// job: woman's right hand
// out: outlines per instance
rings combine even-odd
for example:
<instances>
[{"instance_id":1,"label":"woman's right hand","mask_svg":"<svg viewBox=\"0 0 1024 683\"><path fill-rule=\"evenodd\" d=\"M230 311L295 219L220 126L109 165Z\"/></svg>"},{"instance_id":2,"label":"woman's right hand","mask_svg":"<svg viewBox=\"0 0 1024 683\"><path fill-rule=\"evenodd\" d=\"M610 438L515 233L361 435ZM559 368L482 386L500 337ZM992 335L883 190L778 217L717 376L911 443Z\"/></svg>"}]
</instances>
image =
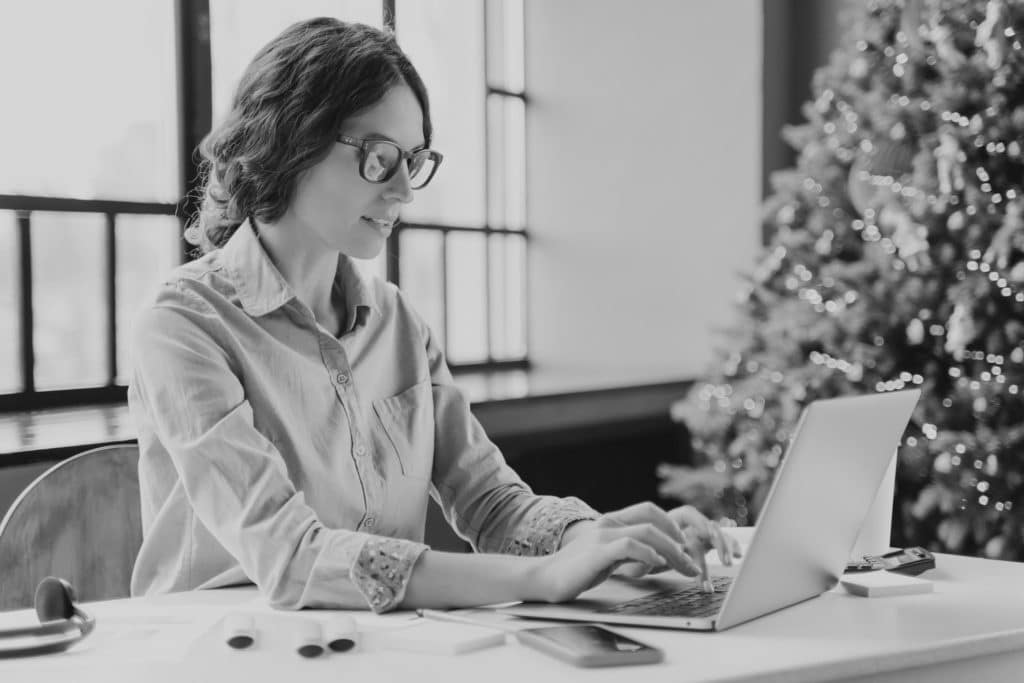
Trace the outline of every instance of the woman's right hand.
<instances>
[{"instance_id":1,"label":"woman's right hand","mask_svg":"<svg viewBox=\"0 0 1024 683\"><path fill-rule=\"evenodd\" d=\"M561 602L572 600L585 591L605 581L619 565L629 562L636 562L652 567L669 566L688 576L698 576L701 570L679 543L651 523L642 523L633 525L610 526L588 525L569 543L553 554L541 558L529 577L530 599L548 602Z\"/></svg>"}]
</instances>

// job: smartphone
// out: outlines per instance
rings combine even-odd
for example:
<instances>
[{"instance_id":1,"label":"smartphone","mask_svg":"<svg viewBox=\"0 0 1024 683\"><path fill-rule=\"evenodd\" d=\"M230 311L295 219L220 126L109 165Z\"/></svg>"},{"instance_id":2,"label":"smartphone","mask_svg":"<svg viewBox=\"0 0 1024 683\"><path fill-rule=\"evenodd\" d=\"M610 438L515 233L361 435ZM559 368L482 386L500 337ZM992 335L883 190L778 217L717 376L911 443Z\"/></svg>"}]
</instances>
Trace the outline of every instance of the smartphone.
<instances>
[{"instance_id":1,"label":"smartphone","mask_svg":"<svg viewBox=\"0 0 1024 683\"><path fill-rule=\"evenodd\" d=\"M662 662L664 656L662 650L630 638L597 624L567 624L523 629L516 632L516 637L520 643L547 653L581 667L594 667L641 664Z\"/></svg>"}]
</instances>

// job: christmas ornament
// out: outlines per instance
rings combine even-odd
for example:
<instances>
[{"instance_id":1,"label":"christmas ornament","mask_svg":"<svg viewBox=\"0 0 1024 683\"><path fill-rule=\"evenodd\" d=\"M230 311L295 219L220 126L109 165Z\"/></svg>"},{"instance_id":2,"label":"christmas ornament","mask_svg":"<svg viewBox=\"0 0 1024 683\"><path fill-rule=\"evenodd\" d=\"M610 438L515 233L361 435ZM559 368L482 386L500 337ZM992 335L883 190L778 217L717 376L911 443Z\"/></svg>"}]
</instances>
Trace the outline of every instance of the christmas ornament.
<instances>
[{"instance_id":1,"label":"christmas ornament","mask_svg":"<svg viewBox=\"0 0 1024 683\"><path fill-rule=\"evenodd\" d=\"M936 15L932 20L929 32L929 39L933 44L940 58L950 67L956 69L966 65L967 57L956 47L951 27L942 23L941 15Z\"/></svg>"},{"instance_id":2,"label":"christmas ornament","mask_svg":"<svg viewBox=\"0 0 1024 683\"><path fill-rule=\"evenodd\" d=\"M966 215L961 211L956 211L951 214L947 220L947 226L949 230L955 232L961 230L966 224Z\"/></svg>"},{"instance_id":3,"label":"christmas ornament","mask_svg":"<svg viewBox=\"0 0 1024 683\"><path fill-rule=\"evenodd\" d=\"M890 231L892 241L896 245L900 257L906 260L911 259L928 250L927 229L922 225L915 223L911 216L903 209L894 203L889 203L880 210L878 221L879 225Z\"/></svg>"},{"instance_id":4,"label":"christmas ornament","mask_svg":"<svg viewBox=\"0 0 1024 683\"><path fill-rule=\"evenodd\" d=\"M915 346L920 345L924 339L925 331L923 322L918 318L914 318L908 325L906 331L906 335L908 343Z\"/></svg>"},{"instance_id":5,"label":"christmas ornament","mask_svg":"<svg viewBox=\"0 0 1024 683\"><path fill-rule=\"evenodd\" d=\"M963 302L956 304L946 326L946 341L944 347L947 352L956 355L961 355L966 349L968 344L973 340L977 333L974 320L971 316L970 307Z\"/></svg>"},{"instance_id":6,"label":"christmas ornament","mask_svg":"<svg viewBox=\"0 0 1024 683\"><path fill-rule=\"evenodd\" d=\"M989 0L986 10L986 15L984 20L978 27L975 39L975 45L983 49L986 55L986 65L993 70L997 70L1004 63L1008 48L1007 41L1002 32L1010 25L1009 16L1009 11L1005 0Z\"/></svg>"},{"instance_id":7,"label":"christmas ornament","mask_svg":"<svg viewBox=\"0 0 1024 683\"><path fill-rule=\"evenodd\" d=\"M995 264L997 268L1004 269L1008 266L1013 250L1024 247L1024 223L1022 201L1018 199L1007 205L1006 212L1003 223L992 239L991 243L984 256L986 262ZM1013 274L1011 270L1011 279Z\"/></svg>"},{"instance_id":8,"label":"christmas ornament","mask_svg":"<svg viewBox=\"0 0 1024 683\"><path fill-rule=\"evenodd\" d=\"M964 178L961 165L966 159L966 155L960 148L959 143L951 127L947 126L940 132L938 146L935 151L935 155L940 194L947 197L964 188Z\"/></svg>"},{"instance_id":9,"label":"christmas ornament","mask_svg":"<svg viewBox=\"0 0 1024 683\"><path fill-rule=\"evenodd\" d=\"M856 58L850 63L849 70L849 74L853 79L858 80L864 79L870 73L870 66L867 59L861 56Z\"/></svg>"},{"instance_id":10,"label":"christmas ornament","mask_svg":"<svg viewBox=\"0 0 1024 683\"><path fill-rule=\"evenodd\" d=\"M848 190L851 203L861 216L865 216L869 210L876 210L892 196L891 183L902 179L913 170L914 150L909 144L895 141L881 140L870 146L870 151L861 150L851 167L848 178Z\"/></svg>"}]
</instances>

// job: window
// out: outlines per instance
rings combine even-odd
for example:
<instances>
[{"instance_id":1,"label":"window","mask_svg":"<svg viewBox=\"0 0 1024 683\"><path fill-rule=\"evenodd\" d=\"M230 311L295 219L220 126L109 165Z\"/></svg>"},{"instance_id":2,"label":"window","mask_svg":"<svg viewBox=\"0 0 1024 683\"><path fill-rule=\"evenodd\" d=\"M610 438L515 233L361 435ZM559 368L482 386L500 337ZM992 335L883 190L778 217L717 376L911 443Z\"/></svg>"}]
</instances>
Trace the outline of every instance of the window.
<instances>
[{"instance_id":1,"label":"window","mask_svg":"<svg viewBox=\"0 0 1024 683\"><path fill-rule=\"evenodd\" d=\"M0 287L0 409L29 408L62 402L112 400L123 396L124 342L144 285L154 286L151 267L176 264L181 227L175 216L181 176L176 93L174 6L164 0L107 0L102 3L72 3L44 0L30 3L7 3L0 10L0 88L5 92L4 125L0 130L0 242L5 266Z\"/></svg>"},{"instance_id":2,"label":"window","mask_svg":"<svg viewBox=\"0 0 1024 683\"><path fill-rule=\"evenodd\" d=\"M452 369L526 364L526 263L525 180L524 8L522 0L397 0L394 14L398 39L420 72L430 93L436 140L431 144L446 155L441 174L410 204L391 246L391 260L402 265L388 270L443 340Z\"/></svg>"},{"instance_id":3,"label":"window","mask_svg":"<svg viewBox=\"0 0 1024 683\"><path fill-rule=\"evenodd\" d=\"M442 341L454 370L526 365L525 97L523 79L523 0L294 0L288 3L256 3L234 0L106 0L102 4L42 0L0 8L0 60L5 64L32 64L31 69L0 69L0 88L20 95L7 102L0 146L5 151L0 178L0 411L123 399L130 360L126 351L131 319L164 274L184 258L183 217L191 214L196 168L192 150L227 107L238 78L257 49L291 22L320 14L381 26L385 17L425 79L431 98L436 147L446 155L442 171L408 208L385 253L364 267L401 285Z\"/></svg>"}]
</instances>

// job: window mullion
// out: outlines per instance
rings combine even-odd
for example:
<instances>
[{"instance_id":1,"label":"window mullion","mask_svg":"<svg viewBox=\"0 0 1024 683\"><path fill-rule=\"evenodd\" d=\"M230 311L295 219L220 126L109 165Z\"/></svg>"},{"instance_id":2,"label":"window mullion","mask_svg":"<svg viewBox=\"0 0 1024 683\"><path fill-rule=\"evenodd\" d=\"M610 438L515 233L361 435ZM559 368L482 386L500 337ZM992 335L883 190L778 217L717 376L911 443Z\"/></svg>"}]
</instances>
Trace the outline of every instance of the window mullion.
<instances>
[{"instance_id":1,"label":"window mullion","mask_svg":"<svg viewBox=\"0 0 1024 683\"><path fill-rule=\"evenodd\" d=\"M116 291L117 269L116 218L113 212L105 213L106 221L106 274L105 274L107 318L107 350L108 386L115 386L118 373L117 362L117 295Z\"/></svg>"},{"instance_id":2,"label":"window mullion","mask_svg":"<svg viewBox=\"0 0 1024 683\"><path fill-rule=\"evenodd\" d=\"M212 72L210 40L209 0L175 0L177 59L178 115L181 205L182 209L179 215L184 226L195 214L199 207L201 199L200 193L194 191L200 183L200 162L195 150L212 127ZM183 257L189 259L193 247L182 238Z\"/></svg>"},{"instance_id":3,"label":"window mullion","mask_svg":"<svg viewBox=\"0 0 1024 683\"><path fill-rule=\"evenodd\" d=\"M34 372L35 359L34 352L34 319L32 307L33 285L31 231L31 213L27 211L17 211L20 276L19 288L20 292L20 355L23 392L30 393L35 391Z\"/></svg>"}]
</instances>

